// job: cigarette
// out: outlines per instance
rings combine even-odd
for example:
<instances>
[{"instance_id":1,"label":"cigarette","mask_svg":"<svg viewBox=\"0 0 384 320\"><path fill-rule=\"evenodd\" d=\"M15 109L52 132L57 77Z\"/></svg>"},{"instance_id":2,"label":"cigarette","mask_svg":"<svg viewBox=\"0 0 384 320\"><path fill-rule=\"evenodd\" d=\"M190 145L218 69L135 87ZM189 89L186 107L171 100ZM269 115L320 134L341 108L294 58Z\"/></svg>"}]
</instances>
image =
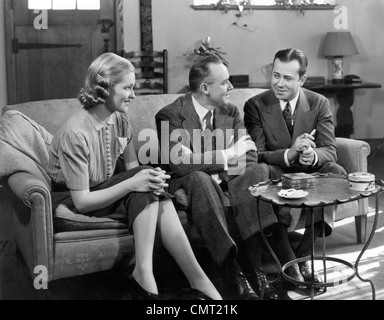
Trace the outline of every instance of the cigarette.
<instances>
[{"instance_id":1,"label":"cigarette","mask_svg":"<svg viewBox=\"0 0 384 320\"><path fill-rule=\"evenodd\" d=\"M316 129L315 129L310 133L311 137L312 135L313 137L316 132Z\"/></svg>"},{"instance_id":2,"label":"cigarette","mask_svg":"<svg viewBox=\"0 0 384 320\"><path fill-rule=\"evenodd\" d=\"M229 147L232 143L234 139L234 135L232 135L228 144Z\"/></svg>"}]
</instances>

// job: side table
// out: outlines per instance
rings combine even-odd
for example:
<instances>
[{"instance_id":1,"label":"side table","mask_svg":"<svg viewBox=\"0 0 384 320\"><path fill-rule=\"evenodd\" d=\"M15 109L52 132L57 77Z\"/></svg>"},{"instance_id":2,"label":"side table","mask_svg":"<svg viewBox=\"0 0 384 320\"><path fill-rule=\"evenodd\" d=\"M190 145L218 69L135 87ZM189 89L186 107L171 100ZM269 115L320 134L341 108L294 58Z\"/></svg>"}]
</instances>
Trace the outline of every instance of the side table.
<instances>
[{"instance_id":1,"label":"side table","mask_svg":"<svg viewBox=\"0 0 384 320\"><path fill-rule=\"evenodd\" d=\"M314 208L321 208L322 216L322 256L315 256L314 241L312 241L311 253L310 257L299 258L291 261L282 266L281 265L271 247L268 243L266 236L262 232L262 237L266 246L276 261L279 272L286 280L297 285L304 285L311 288L311 299L314 299L314 292L315 288L326 288L335 286L352 280L356 275L362 281L370 283L372 290L372 297L375 301L375 288L372 281L363 279L358 272L358 266L361 258L367 249L371 242L375 232L377 224L379 208L379 196L384 192L384 182L381 180L377 180L375 186L375 190L367 192L355 191L349 189L348 181L346 177L332 174L318 174L317 172L314 187L309 189L304 189L309 193L305 197L297 199L290 199L279 197L278 192L283 189L281 179L277 180L269 180L250 187L249 190L253 196L257 198L257 207L259 208L260 201L268 202L279 206L283 206L291 208L308 208L310 216L312 233L312 239L314 239L313 233L314 227ZM370 235L359 255L354 265L344 260L326 256L326 243L324 217L324 207L336 205L353 201L372 196L376 196L375 207L375 215L373 227ZM312 270L312 274L314 274L314 260L321 260L323 264L324 282L320 283L308 282L300 282L288 276L284 271L289 267L296 263L302 262L311 260ZM336 282L327 282L327 261L331 261L343 265L352 270L351 274L347 278L342 281ZM258 216L260 225L262 225L259 215Z\"/></svg>"}]
</instances>

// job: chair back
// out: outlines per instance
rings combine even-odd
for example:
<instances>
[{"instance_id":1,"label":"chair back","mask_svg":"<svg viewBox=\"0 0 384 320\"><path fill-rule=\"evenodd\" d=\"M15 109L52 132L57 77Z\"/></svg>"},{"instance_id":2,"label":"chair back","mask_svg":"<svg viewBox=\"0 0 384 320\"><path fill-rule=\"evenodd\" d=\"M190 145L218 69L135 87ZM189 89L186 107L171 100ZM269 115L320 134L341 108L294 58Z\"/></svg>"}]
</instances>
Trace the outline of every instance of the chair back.
<instances>
[{"instance_id":1,"label":"chair back","mask_svg":"<svg viewBox=\"0 0 384 320\"><path fill-rule=\"evenodd\" d=\"M168 53L166 49L162 51L138 51L122 52L122 56L130 61L136 69L135 73L136 79L135 91L136 95L157 94L164 94L168 93L168 71L167 67L168 63Z\"/></svg>"}]
</instances>

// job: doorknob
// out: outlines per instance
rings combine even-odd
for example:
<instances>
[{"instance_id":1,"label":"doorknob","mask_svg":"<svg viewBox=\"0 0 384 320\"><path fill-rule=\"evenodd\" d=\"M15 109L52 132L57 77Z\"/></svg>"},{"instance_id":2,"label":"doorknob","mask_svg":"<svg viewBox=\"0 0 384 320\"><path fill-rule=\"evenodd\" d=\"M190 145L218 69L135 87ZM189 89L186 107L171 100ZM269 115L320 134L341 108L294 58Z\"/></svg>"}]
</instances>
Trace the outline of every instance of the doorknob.
<instances>
[{"instance_id":1,"label":"doorknob","mask_svg":"<svg viewBox=\"0 0 384 320\"><path fill-rule=\"evenodd\" d=\"M79 48L83 46L80 44L61 44L41 43L20 43L17 39L13 39L13 53L17 54L18 52L19 54L19 50L34 49L50 49L59 48L74 47Z\"/></svg>"}]
</instances>

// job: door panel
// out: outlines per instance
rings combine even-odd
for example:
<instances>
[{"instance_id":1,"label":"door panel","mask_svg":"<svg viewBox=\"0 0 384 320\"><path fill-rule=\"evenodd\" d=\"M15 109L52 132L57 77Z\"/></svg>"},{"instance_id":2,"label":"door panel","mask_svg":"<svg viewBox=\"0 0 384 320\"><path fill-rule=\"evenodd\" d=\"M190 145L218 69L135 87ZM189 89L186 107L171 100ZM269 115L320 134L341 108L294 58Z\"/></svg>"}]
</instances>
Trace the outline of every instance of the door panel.
<instances>
[{"instance_id":1,"label":"door panel","mask_svg":"<svg viewBox=\"0 0 384 320\"><path fill-rule=\"evenodd\" d=\"M70 48L66 49L68 61L77 61L77 63L68 64L67 69L67 80L68 96L78 95L79 91L83 86L84 79L91 60L93 62L92 49L90 46L83 46L80 48ZM72 26L74 27L67 27L67 43L78 43L80 44L87 43L92 40L91 27L85 27L87 26L81 28Z\"/></svg>"},{"instance_id":2,"label":"door panel","mask_svg":"<svg viewBox=\"0 0 384 320\"><path fill-rule=\"evenodd\" d=\"M67 59L67 49L63 48L58 48L56 49L43 49L37 51L41 51L42 61L41 68L42 90L42 95L45 99L64 98L68 96L68 92L66 84L67 80L67 71L68 66ZM66 40L66 27L52 26L48 28L49 29L41 33L41 43L56 43L69 44ZM33 54L28 50L24 50L29 54Z\"/></svg>"},{"instance_id":3,"label":"door panel","mask_svg":"<svg viewBox=\"0 0 384 320\"><path fill-rule=\"evenodd\" d=\"M27 54L27 50L21 50L17 55L17 63L15 67L16 75L16 83L15 83L17 90L17 102L38 100L42 93L42 72L41 74L42 59L41 50L34 51L34 54ZM15 37L22 43L26 43L27 41L35 43L41 43L41 34L33 28L25 26L27 27L18 27L15 31Z\"/></svg>"},{"instance_id":4,"label":"door panel","mask_svg":"<svg viewBox=\"0 0 384 320\"><path fill-rule=\"evenodd\" d=\"M6 0L5 10L9 10L10 17L5 21L12 32L6 33L9 94L9 103L19 103L31 101L60 98L74 98L78 96L79 91L83 86L85 74L91 62L98 56L107 51L116 52L115 0L101 0L101 11L81 10L48 10L48 29L42 29L38 30L34 28L34 21L38 15L27 9L29 0ZM14 39L23 45L28 44L28 48L21 47L17 52L11 47ZM51 46L50 48L32 48L37 44ZM51 45L63 46L58 48ZM103 20L109 22L103 24ZM105 39L108 43L107 49Z\"/></svg>"}]
</instances>

